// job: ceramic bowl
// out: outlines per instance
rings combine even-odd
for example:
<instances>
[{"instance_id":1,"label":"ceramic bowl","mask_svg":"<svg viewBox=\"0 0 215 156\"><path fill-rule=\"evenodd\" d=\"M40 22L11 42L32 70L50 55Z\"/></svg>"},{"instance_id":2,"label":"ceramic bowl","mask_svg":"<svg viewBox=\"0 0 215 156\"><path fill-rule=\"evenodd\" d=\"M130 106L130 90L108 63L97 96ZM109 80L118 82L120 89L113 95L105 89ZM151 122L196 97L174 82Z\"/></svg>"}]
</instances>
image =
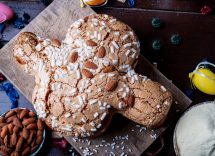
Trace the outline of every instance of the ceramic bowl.
<instances>
[{"instance_id":1,"label":"ceramic bowl","mask_svg":"<svg viewBox=\"0 0 215 156\"><path fill-rule=\"evenodd\" d=\"M85 4L91 7L99 7L103 6L107 4L108 0L105 0L105 2L99 5L89 5L86 0L83 0L84 4Z\"/></svg>"},{"instance_id":2,"label":"ceramic bowl","mask_svg":"<svg viewBox=\"0 0 215 156\"><path fill-rule=\"evenodd\" d=\"M205 105L210 103L214 101L209 101L207 102L203 102L195 105L186 110L181 116L179 120L177 121L174 131L173 139L173 143L174 149L176 156L180 156L179 149L178 145L177 144L176 132L178 124L179 124L181 118L188 112L195 107L202 105Z\"/></svg>"},{"instance_id":3,"label":"ceramic bowl","mask_svg":"<svg viewBox=\"0 0 215 156\"><path fill-rule=\"evenodd\" d=\"M43 135L43 139L41 143L38 147L34 152L29 155L31 156L36 156L39 152L43 146L45 141L46 136L46 132L44 128ZM16 109L11 109L8 111L2 114L1 116L5 116L5 114L12 110L23 109L27 109L25 108L14 108ZM31 111L33 110L28 110Z\"/></svg>"}]
</instances>

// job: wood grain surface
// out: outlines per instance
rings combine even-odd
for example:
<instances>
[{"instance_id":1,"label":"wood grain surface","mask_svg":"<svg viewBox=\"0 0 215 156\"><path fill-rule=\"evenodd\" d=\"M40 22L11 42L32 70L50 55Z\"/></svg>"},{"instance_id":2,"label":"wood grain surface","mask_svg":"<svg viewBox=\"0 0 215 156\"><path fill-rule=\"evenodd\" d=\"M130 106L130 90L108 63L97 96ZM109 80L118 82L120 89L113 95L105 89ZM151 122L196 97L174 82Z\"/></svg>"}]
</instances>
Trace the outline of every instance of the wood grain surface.
<instances>
[{"instance_id":1,"label":"wood grain surface","mask_svg":"<svg viewBox=\"0 0 215 156\"><path fill-rule=\"evenodd\" d=\"M115 121L104 135L95 139L91 139L91 146L82 141L78 142L74 142L71 137L65 137L81 154L82 150L81 151L80 147L87 147L92 150L92 149L96 148L96 145L100 144L102 139L109 141L111 141L111 137L118 136L125 136L129 133L129 141L125 143L126 150L131 149L132 153L128 155L139 155L155 140L149 135L153 133L158 136L165 130L168 125L177 115L176 110L182 111L190 105L191 101L167 79L154 67L142 56L140 62L137 67L137 72L144 74L148 76L153 79L158 81L164 85L172 92L174 96L174 100L178 102L178 105L173 104L172 108L167 121L162 127L152 132L151 130L147 130L141 133L140 134L139 129L135 128L135 124L131 122L119 117L121 119ZM35 33L42 37L49 38L56 38L63 39L68 28L70 24L76 20L95 12L88 8L80 9L78 0L64 0L60 1L56 0L36 18L25 28L21 31L30 31ZM12 39L5 47L1 49L0 54L1 54L0 61L0 69L11 82L26 96L29 101L31 100L32 91L34 87L34 78L22 72L14 61L11 54L14 43L14 39ZM109 148L107 153L104 154L104 148L99 148L98 155L103 155L109 154L113 149ZM120 149L114 149L115 153L121 153L124 152Z\"/></svg>"}]
</instances>

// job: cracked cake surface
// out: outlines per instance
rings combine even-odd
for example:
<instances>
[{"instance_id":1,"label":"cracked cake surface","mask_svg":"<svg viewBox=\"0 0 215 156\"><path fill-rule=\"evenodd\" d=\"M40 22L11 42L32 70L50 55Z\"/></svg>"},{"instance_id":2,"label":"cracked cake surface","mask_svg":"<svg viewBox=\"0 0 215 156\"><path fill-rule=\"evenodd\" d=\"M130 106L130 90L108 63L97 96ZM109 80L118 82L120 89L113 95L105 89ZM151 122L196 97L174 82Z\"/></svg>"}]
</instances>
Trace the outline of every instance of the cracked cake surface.
<instances>
[{"instance_id":1,"label":"cracked cake surface","mask_svg":"<svg viewBox=\"0 0 215 156\"><path fill-rule=\"evenodd\" d=\"M83 19L74 22L68 30L65 39L61 42L56 39L43 39L30 32L23 32L17 39L14 47L13 56L24 71L34 76L36 84L32 96L32 102L37 113L46 123L52 129L66 135L86 137L101 134L108 126L114 113L120 113L124 116L138 123L148 127L155 127L161 124L166 117L172 102L172 97L170 92L162 85L147 78L146 76L138 75L134 70L140 51L140 45L137 37L130 27L111 16L98 14L93 14Z\"/></svg>"}]
</instances>

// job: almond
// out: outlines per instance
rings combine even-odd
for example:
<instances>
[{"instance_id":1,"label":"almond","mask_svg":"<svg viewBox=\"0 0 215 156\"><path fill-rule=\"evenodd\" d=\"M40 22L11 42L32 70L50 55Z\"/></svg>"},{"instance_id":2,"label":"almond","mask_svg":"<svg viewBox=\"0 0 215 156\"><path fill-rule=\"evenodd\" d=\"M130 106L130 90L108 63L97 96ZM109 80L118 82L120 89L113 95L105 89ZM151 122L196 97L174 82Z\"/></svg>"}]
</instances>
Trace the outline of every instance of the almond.
<instances>
[{"instance_id":1,"label":"almond","mask_svg":"<svg viewBox=\"0 0 215 156\"><path fill-rule=\"evenodd\" d=\"M88 70L86 69L82 69L82 73L85 77L89 78L93 78L93 74Z\"/></svg>"},{"instance_id":2,"label":"almond","mask_svg":"<svg viewBox=\"0 0 215 156\"><path fill-rule=\"evenodd\" d=\"M11 151L11 149L6 147L6 146L1 145L0 148L0 150L6 153L10 153Z\"/></svg>"},{"instance_id":3,"label":"almond","mask_svg":"<svg viewBox=\"0 0 215 156\"><path fill-rule=\"evenodd\" d=\"M60 47L61 46L61 42L57 39L52 39L51 41L52 45L56 47Z\"/></svg>"},{"instance_id":4,"label":"almond","mask_svg":"<svg viewBox=\"0 0 215 156\"><path fill-rule=\"evenodd\" d=\"M0 150L0 155L3 156L8 156L8 153L4 151L1 149Z\"/></svg>"},{"instance_id":5,"label":"almond","mask_svg":"<svg viewBox=\"0 0 215 156\"><path fill-rule=\"evenodd\" d=\"M25 126L30 124L36 122L36 118L32 117L32 118L25 119L22 123L24 126L25 124Z\"/></svg>"},{"instance_id":6,"label":"almond","mask_svg":"<svg viewBox=\"0 0 215 156\"><path fill-rule=\"evenodd\" d=\"M15 109L14 111L18 114L20 114L22 110L23 109Z\"/></svg>"},{"instance_id":7,"label":"almond","mask_svg":"<svg viewBox=\"0 0 215 156\"><path fill-rule=\"evenodd\" d=\"M0 133L1 138L5 138L5 137L8 133L9 132L8 127L6 124L2 129L1 134Z\"/></svg>"},{"instance_id":8,"label":"almond","mask_svg":"<svg viewBox=\"0 0 215 156\"><path fill-rule=\"evenodd\" d=\"M18 126L16 127L22 128L23 126L20 120L16 117L15 119L14 117L13 124L13 125Z\"/></svg>"},{"instance_id":9,"label":"almond","mask_svg":"<svg viewBox=\"0 0 215 156\"><path fill-rule=\"evenodd\" d=\"M118 83L117 82L116 80L112 80L108 82L105 86L105 90L108 91L112 91L116 88Z\"/></svg>"},{"instance_id":10,"label":"almond","mask_svg":"<svg viewBox=\"0 0 215 156\"><path fill-rule=\"evenodd\" d=\"M13 131L13 133L18 133L19 129L19 127L18 126L14 126Z\"/></svg>"},{"instance_id":11,"label":"almond","mask_svg":"<svg viewBox=\"0 0 215 156\"><path fill-rule=\"evenodd\" d=\"M17 144L16 145L16 151L20 151L22 147L24 141L23 137L20 137L18 140Z\"/></svg>"},{"instance_id":12,"label":"almond","mask_svg":"<svg viewBox=\"0 0 215 156\"><path fill-rule=\"evenodd\" d=\"M29 145L25 143L23 146L23 149L27 148Z\"/></svg>"},{"instance_id":13,"label":"almond","mask_svg":"<svg viewBox=\"0 0 215 156\"><path fill-rule=\"evenodd\" d=\"M38 130L37 133L37 137L42 136L43 135L43 131L42 130Z\"/></svg>"},{"instance_id":14,"label":"almond","mask_svg":"<svg viewBox=\"0 0 215 156\"><path fill-rule=\"evenodd\" d=\"M10 110L7 114L6 112L5 118L8 118L16 114L16 113L13 109L11 112Z\"/></svg>"},{"instance_id":15,"label":"almond","mask_svg":"<svg viewBox=\"0 0 215 156\"><path fill-rule=\"evenodd\" d=\"M13 121L15 117L16 118L18 117L15 115L11 116L5 120L7 121L5 122L9 123Z\"/></svg>"},{"instance_id":16,"label":"almond","mask_svg":"<svg viewBox=\"0 0 215 156\"><path fill-rule=\"evenodd\" d=\"M11 142L10 140L11 144L15 146L17 142L17 137L16 133L13 133L11 137Z\"/></svg>"},{"instance_id":17,"label":"almond","mask_svg":"<svg viewBox=\"0 0 215 156\"><path fill-rule=\"evenodd\" d=\"M96 54L96 55L98 58L102 58L106 55L106 51L104 47L102 45L98 50Z\"/></svg>"},{"instance_id":18,"label":"almond","mask_svg":"<svg viewBox=\"0 0 215 156\"><path fill-rule=\"evenodd\" d=\"M36 117L36 114L34 112L30 111L29 114L30 117Z\"/></svg>"},{"instance_id":19,"label":"almond","mask_svg":"<svg viewBox=\"0 0 215 156\"><path fill-rule=\"evenodd\" d=\"M132 107L134 105L135 99L134 95L130 95L128 98L127 103L128 106Z\"/></svg>"},{"instance_id":20,"label":"almond","mask_svg":"<svg viewBox=\"0 0 215 156\"><path fill-rule=\"evenodd\" d=\"M44 125L42 120L40 119L38 119L37 123L37 127L39 130L43 130L44 129Z\"/></svg>"},{"instance_id":21,"label":"almond","mask_svg":"<svg viewBox=\"0 0 215 156\"><path fill-rule=\"evenodd\" d=\"M0 145L2 145L3 144L3 140L0 136Z\"/></svg>"},{"instance_id":22,"label":"almond","mask_svg":"<svg viewBox=\"0 0 215 156\"><path fill-rule=\"evenodd\" d=\"M30 133L33 133L36 137L37 131L38 130L30 130Z\"/></svg>"},{"instance_id":23,"label":"almond","mask_svg":"<svg viewBox=\"0 0 215 156\"><path fill-rule=\"evenodd\" d=\"M22 156L27 156L31 153L31 149L32 148L28 147L27 148L26 147L22 153Z\"/></svg>"},{"instance_id":24,"label":"almond","mask_svg":"<svg viewBox=\"0 0 215 156\"><path fill-rule=\"evenodd\" d=\"M11 153L11 156L20 156L18 152L15 151Z\"/></svg>"},{"instance_id":25,"label":"almond","mask_svg":"<svg viewBox=\"0 0 215 156\"><path fill-rule=\"evenodd\" d=\"M37 136L36 143L37 145L41 144L43 137L44 136L39 136L38 138Z\"/></svg>"},{"instance_id":26,"label":"almond","mask_svg":"<svg viewBox=\"0 0 215 156\"><path fill-rule=\"evenodd\" d=\"M33 153L38 147L38 145L35 145L35 146L31 148L31 153Z\"/></svg>"},{"instance_id":27,"label":"almond","mask_svg":"<svg viewBox=\"0 0 215 156\"><path fill-rule=\"evenodd\" d=\"M5 126L6 125L8 124L6 123L0 123L0 128Z\"/></svg>"},{"instance_id":28,"label":"almond","mask_svg":"<svg viewBox=\"0 0 215 156\"><path fill-rule=\"evenodd\" d=\"M35 129L37 129L37 124L35 123L34 123L27 125L27 127L26 128L30 130Z\"/></svg>"},{"instance_id":29,"label":"almond","mask_svg":"<svg viewBox=\"0 0 215 156\"><path fill-rule=\"evenodd\" d=\"M70 57L70 61L71 63L75 63L77 61L78 57L78 53L77 52L73 52Z\"/></svg>"},{"instance_id":30,"label":"almond","mask_svg":"<svg viewBox=\"0 0 215 156\"><path fill-rule=\"evenodd\" d=\"M34 137L34 133L31 132L29 137L27 141L27 142L29 145L32 141Z\"/></svg>"},{"instance_id":31,"label":"almond","mask_svg":"<svg viewBox=\"0 0 215 156\"><path fill-rule=\"evenodd\" d=\"M29 111L28 109L23 109L20 114L19 117L21 120L24 116L28 115Z\"/></svg>"},{"instance_id":32,"label":"almond","mask_svg":"<svg viewBox=\"0 0 215 156\"><path fill-rule=\"evenodd\" d=\"M29 130L28 132L27 128L23 128L22 133L23 138L27 140L29 136Z\"/></svg>"},{"instance_id":33,"label":"almond","mask_svg":"<svg viewBox=\"0 0 215 156\"><path fill-rule=\"evenodd\" d=\"M4 123L5 122L5 118L1 116L0 119L0 123Z\"/></svg>"},{"instance_id":34,"label":"almond","mask_svg":"<svg viewBox=\"0 0 215 156\"><path fill-rule=\"evenodd\" d=\"M107 67L103 68L103 72L106 73L113 72L115 69L115 67L110 65L111 66L105 66Z\"/></svg>"},{"instance_id":35,"label":"almond","mask_svg":"<svg viewBox=\"0 0 215 156\"><path fill-rule=\"evenodd\" d=\"M9 135L6 135L4 139L4 141L3 141L5 146L8 146L10 141L9 140Z\"/></svg>"},{"instance_id":36,"label":"almond","mask_svg":"<svg viewBox=\"0 0 215 156\"><path fill-rule=\"evenodd\" d=\"M90 61L85 61L84 64L85 67L91 69L97 69L98 68L96 64Z\"/></svg>"},{"instance_id":37,"label":"almond","mask_svg":"<svg viewBox=\"0 0 215 156\"><path fill-rule=\"evenodd\" d=\"M19 57L15 57L17 62L22 65L27 64L27 62L21 58Z\"/></svg>"},{"instance_id":38,"label":"almond","mask_svg":"<svg viewBox=\"0 0 215 156\"><path fill-rule=\"evenodd\" d=\"M87 46L93 47L98 45L97 44L97 43L91 40L87 40L86 42Z\"/></svg>"},{"instance_id":39,"label":"almond","mask_svg":"<svg viewBox=\"0 0 215 156\"><path fill-rule=\"evenodd\" d=\"M13 132L13 127L15 127L11 124L9 124L8 127L9 133L12 134Z\"/></svg>"},{"instance_id":40,"label":"almond","mask_svg":"<svg viewBox=\"0 0 215 156\"><path fill-rule=\"evenodd\" d=\"M33 147L36 145L36 140L37 138L33 140L32 141L30 146Z\"/></svg>"}]
</instances>

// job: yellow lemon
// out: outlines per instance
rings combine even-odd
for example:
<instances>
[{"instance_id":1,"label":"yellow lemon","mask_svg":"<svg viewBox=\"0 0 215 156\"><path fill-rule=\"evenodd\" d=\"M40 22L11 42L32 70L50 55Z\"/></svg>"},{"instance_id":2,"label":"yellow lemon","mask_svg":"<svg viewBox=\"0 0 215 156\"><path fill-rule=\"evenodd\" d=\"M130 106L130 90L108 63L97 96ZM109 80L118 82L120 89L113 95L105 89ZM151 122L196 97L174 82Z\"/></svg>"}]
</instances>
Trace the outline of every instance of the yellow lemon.
<instances>
[{"instance_id":1,"label":"yellow lemon","mask_svg":"<svg viewBox=\"0 0 215 156\"><path fill-rule=\"evenodd\" d=\"M106 2L106 0L84 0L85 3L91 6L95 6L100 5Z\"/></svg>"},{"instance_id":2,"label":"yellow lemon","mask_svg":"<svg viewBox=\"0 0 215 156\"><path fill-rule=\"evenodd\" d=\"M204 93L211 95L215 95L215 74L213 72L206 68L200 68L189 74L189 78L190 78L194 86Z\"/></svg>"}]
</instances>

